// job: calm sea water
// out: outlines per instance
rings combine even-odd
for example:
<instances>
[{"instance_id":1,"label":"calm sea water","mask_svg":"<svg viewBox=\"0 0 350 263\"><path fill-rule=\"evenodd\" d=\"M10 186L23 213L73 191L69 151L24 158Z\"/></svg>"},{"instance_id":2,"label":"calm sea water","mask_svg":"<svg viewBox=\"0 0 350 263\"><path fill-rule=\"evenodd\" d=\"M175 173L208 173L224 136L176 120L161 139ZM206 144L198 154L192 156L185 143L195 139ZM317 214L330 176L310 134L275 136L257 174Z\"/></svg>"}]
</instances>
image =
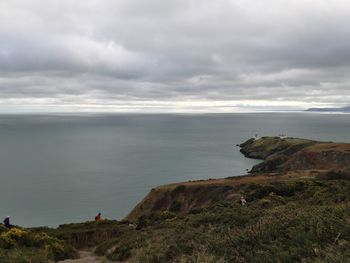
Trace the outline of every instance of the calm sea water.
<instances>
[{"instance_id":1,"label":"calm sea water","mask_svg":"<svg viewBox=\"0 0 350 263\"><path fill-rule=\"evenodd\" d=\"M0 115L0 217L10 215L13 223L24 226L55 225L64 223L91 220L99 211L104 216L111 219L121 219L148 193L151 188L162 184L199 179L218 178L244 174L246 168L250 168L257 161L244 158L234 145L242 142L251 137L256 133L260 135L274 135L285 133L290 136L337 141L350 141L350 115L304 114L296 113L282 114L263 113L259 114L175 115Z\"/></svg>"}]
</instances>

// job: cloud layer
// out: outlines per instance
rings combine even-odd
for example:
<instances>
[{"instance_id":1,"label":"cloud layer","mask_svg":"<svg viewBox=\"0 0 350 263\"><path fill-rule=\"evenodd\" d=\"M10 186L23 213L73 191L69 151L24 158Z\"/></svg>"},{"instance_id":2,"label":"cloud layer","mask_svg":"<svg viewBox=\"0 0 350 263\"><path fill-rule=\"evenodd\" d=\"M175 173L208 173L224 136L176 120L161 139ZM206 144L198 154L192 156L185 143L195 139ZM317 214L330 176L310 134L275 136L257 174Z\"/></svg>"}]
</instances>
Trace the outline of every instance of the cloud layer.
<instances>
[{"instance_id":1,"label":"cloud layer","mask_svg":"<svg viewBox=\"0 0 350 263\"><path fill-rule=\"evenodd\" d=\"M139 1L133 0L94 0L76 1L2 0L0 6L0 110L5 111L79 111L222 112L267 109L301 109L313 106L342 106L350 103L350 30L347 23L350 16L350 3L345 0L256 0L252 1L236 0L178 0L174 1L154 0Z\"/></svg>"}]
</instances>

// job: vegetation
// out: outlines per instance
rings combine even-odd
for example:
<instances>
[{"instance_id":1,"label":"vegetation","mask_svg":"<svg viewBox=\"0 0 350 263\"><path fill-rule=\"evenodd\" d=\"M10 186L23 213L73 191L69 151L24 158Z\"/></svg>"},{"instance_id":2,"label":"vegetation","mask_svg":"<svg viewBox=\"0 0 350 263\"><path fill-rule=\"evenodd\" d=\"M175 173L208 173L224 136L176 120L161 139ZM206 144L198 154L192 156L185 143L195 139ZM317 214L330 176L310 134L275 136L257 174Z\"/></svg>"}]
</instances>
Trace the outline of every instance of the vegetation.
<instances>
[{"instance_id":1,"label":"vegetation","mask_svg":"<svg viewBox=\"0 0 350 263\"><path fill-rule=\"evenodd\" d=\"M76 250L66 242L58 239L44 232L38 232L36 233L31 231L16 227L7 230L3 225L0 229L0 262L6 263L19 262L37 262L35 263L47 262L51 260L57 261L69 258L75 258L77 255Z\"/></svg>"},{"instance_id":2,"label":"vegetation","mask_svg":"<svg viewBox=\"0 0 350 263\"><path fill-rule=\"evenodd\" d=\"M350 180L298 180L265 185L249 184L241 188L241 193L247 197L249 205L243 207L237 202L219 202L209 207L197 210L193 210L187 215L170 220L163 220L151 213L148 218L148 225L140 230L131 229L125 233L123 237L112 239L100 245L96 250L101 254L107 254L108 259L119 260L129 259L133 262L293 262L297 261L314 262L345 262L350 256Z\"/></svg>"},{"instance_id":3,"label":"vegetation","mask_svg":"<svg viewBox=\"0 0 350 263\"><path fill-rule=\"evenodd\" d=\"M288 138L272 137L263 137L257 140L251 139L245 142L240 145L241 149L240 151L247 157L255 158L260 159L266 159L270 156L276 153L289 156L294 153L308 146L313 145L320 142L305 139L286 137Z\"/></svg>"},{"instance_id":4,"label":"vegetation","mask_svg":"<svg viewBox=\"0 0 350 263\"><path fill-rule=\"evenodd\" d=\"M1 228L0 243L0 262L44 262L75 257L76 253L72 246L76 248L97 246L96 254L105 256L110 260L137 262L291 262L299 261L308 262L346 262L350 257L350 181L336 178L332 172L328 177L320 179L294 179L266 184L249 183L241 186L238 192L248 200L248 206L240 206L238 198L231 201L219 200L208 207L193 209L183 216L170 211L155 211L139 218L138 222L134 225L124 221L120 222L107 220L96 222L63 225L56 229L40 228L28 230L19 228L8 230Z\"/></svg>"}]
</instances>

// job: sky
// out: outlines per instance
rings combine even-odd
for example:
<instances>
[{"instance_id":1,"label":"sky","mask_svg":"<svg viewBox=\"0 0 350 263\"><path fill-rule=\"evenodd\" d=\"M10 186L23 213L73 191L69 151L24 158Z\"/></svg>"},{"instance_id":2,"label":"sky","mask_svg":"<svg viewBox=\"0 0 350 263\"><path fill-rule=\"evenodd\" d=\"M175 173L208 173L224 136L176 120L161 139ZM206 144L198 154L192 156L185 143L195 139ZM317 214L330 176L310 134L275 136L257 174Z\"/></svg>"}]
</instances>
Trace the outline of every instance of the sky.
<instances>
[{"instance_id":1,"label":"sky","mask_svg":"<svg viewBox=\"0 0 350 263\"><path fill-rule=\"evenodd\" d=\"M350 2L346 0L161 0L45 0L0 0L0 112L203 112L239 112L279 110L302 110L311 107L346 106L350 104Z\"/></svg>"}]
</instances>

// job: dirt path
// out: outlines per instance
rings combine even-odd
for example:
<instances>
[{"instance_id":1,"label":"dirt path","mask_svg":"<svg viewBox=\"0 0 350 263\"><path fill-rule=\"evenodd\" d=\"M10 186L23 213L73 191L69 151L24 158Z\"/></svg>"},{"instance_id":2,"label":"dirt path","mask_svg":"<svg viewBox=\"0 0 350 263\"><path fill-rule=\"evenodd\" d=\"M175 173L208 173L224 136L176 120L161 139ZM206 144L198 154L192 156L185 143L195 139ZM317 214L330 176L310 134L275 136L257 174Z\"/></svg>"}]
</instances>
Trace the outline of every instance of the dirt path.
<instances>
[{"instance_id":1,"label":"dirt path","mask_svg":"<svg viewBox=\"0 0 350 263\"><path fill-rule=\"evenodd\" d=\"M314 170L289 171L277 173L263 173L255 175L234 176L230 178L212 179L199 180L162 185L155 188L156 189L165 189L170 190L175 188L180 185L189 186L198 186L229 185L238 185L250 183L261 183L259 184L267 183L265 184L275 181L289 180L295 178L295 179L300 178L314 178L315 174L324 172L324 170L319 170L314 169Z\"/></svg>"},{"instance_id":2,"label":"dirt path","mask_svg":"<svg viewBox=\"0 0 350 263\"><path fill-rule=\"evenodd\" d=\"M102 260L104 259L95 255L94 256L93 250L85 251L87 250L83 250L79 251L79 253L80 258L78 259L72 259L61 261L58 262L61 263L98 263L107 262Z\"/></svg>"}]
</instances>

